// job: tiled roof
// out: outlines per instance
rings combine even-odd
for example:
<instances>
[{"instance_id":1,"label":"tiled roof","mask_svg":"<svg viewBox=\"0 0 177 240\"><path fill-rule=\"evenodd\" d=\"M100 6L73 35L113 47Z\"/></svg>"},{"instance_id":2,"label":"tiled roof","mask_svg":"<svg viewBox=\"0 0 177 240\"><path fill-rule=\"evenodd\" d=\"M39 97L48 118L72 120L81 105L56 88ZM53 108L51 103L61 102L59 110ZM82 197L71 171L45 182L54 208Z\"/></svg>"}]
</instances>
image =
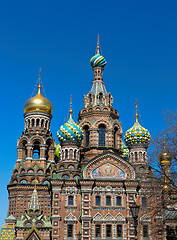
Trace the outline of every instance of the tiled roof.
<instances>
[{"instance_id":1,"label":"tiled roof","mask_svg":"<svg viewBox=\"0 0 177 240\"><path fill-rule=\"evenodd\" d=\"M174 209L165 209L163 212L163 219L165 219L168 220L166 219L173 220L177 220L177 211Z\"/></svg>"},{"instance_id":2,"label":"tiled roof","mask_svg":"<svg viewBox=\"0 0 177 240\"><path fill-rule=\"evenodd\" d=\"M14 240L15 238L15 228L10 228L2 227L1 231L0 240Z\"/></svg>"}]
</instances>

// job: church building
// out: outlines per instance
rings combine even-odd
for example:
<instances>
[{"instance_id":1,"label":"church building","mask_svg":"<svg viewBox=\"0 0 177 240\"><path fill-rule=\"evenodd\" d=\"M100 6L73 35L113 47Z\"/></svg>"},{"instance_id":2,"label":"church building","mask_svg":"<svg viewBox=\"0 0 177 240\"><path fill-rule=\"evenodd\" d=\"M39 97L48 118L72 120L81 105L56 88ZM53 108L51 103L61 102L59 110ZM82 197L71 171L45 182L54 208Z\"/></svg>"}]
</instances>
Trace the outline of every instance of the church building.
<instances>
[{"instance_id":1,"label":"church building","mask_svg":"<svg viewBox=\"0 0 177 240\"><path fill-rule=\"evenodd\" d=\"M57 144L50 131L53 109L52 103L42 95L41 73L39 76L38 93L24 104L24 130L17 143L17 160L9 183L7 187L9 196L8 217L1 229L0 240L12 239L23 240L103 240L109 239L122 240L154 240L175 239L177 227L177 211L174 202L167 193L170 176L170 165L172 158L164 143L164 148L159 157L163 173L162 180L154 178L153 170L148 164L147 148L150 141L150 133L145 127L141 126L138 120L137 101L135 105L136 109L135 122L133 126L123 134L122 125L119 119L119 112L113 106L113 97L111 93L107 92L103 78L103 73L106 63L105 58L100 55L99 38L97 44L97 52L90 61L94 76L91 89L83 98L84 104L78 115L78 122L74 121L72 115L73 111L71 103L69 111L70 116L67 122L60 127L57 133L52 134L58 136Z\"/></svg>"}]
</instances>

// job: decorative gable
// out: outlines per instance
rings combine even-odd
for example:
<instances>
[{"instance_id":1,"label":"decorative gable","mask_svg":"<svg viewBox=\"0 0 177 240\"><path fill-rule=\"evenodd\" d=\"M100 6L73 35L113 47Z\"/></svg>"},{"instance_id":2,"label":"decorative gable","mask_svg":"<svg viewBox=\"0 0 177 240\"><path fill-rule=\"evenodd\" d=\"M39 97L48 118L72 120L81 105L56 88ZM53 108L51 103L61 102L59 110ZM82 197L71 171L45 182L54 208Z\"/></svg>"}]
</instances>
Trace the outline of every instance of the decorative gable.
<instances>
[{"instance_id":1,"label":"decorative gable","mask_svg":"<svg viewBox=\"0 0 177 240\"><path fill-rule=\"evenodd\" d=\"M43 239L35 227L33 227L26 236L23 240L43 240Z\"/></svg>"},{"instance_id":2,"label":"decorative gable","mask_svg":"<svg viewBox=\"0 0 177 240\"><path fill-rule=\"evenodd\" d=\"M146 215L148 214L144 214L140 219L140 222L151 222L151 218Z\"/></svg>"},{"instance_id":3,"label":"decorative gable","mask_svg":"<svg viewBox=\"0 0 177 240\"><path fill-rule=\"evenodd\" d=\"M115 220L121 222L125 222L125 217L120 213L119 213L115 216Z\"/></svg>"},{"instance_id":4,"label":"decorative gable","mask_svg":"<svg viewBox=\"0 0 177 240\"><path fill-rule=\"evenodd\" d=\"M98 212L98 213L94 215L93 220L94 221L102 221L103 220L103 216Z\"/></svg>"},{"instance_id":5,"label":"decorative gable","mask_svg":"<svg viewBox=\"0 0 177 240\"><path fill-rule=\"evenodd\" d=\"M64 219L65 222L77 222L77 218L70 212Z\"/></svg>"},{"instance_id":6,"label":"decorative gable","mask_svg":"<svg viewBox=\"0 0 177 240\"><path fill-rule=\"evenodd\" d=\"M112 153L108 152L97 157L92 160L84 167L83 172L83 176L84 178L103 179L116 179L120 180L127 179L135 179L135 171L133 167L126 161L120 157Z\"/></svg>"},{"instance_id":7,"label":"decorative gable","mask_svg":"<svg viewBox=\"0 0 177 240\"><path fill-rule=\"evenodd\" d=\"M107 213L104 218L105 221L112 221L114 218L112 214L108 213Z\"/></svg>"}]
</instances>

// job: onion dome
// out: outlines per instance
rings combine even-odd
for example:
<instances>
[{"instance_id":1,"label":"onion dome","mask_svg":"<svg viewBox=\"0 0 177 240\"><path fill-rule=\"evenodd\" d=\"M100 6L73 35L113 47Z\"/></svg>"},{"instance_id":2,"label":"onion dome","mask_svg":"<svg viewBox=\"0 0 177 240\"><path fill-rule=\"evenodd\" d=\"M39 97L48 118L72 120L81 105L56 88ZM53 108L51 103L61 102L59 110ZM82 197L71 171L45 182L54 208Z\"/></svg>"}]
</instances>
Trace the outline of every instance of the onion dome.
<instances>
[{"instance_id":1,"label":"onion dome","mask_svg":"<svg viewBox=\"0 0 177 240\"><path fill-rule=\"evenodd\" d=\"M136 122L134 124L130 129L126 131L124 138L125 142L127 146L138 145L143 145L148 146L148 145L150 141L150 132L139 124L138 120L137 105L137 100L135 105L136 107L136 112L135 116L136 118Z\"/></svg>"},{"instance_id":2,"label":"onion dome","mask_svg":"<svg viewBox=\"0 0 177 240\"><path fill-rule=\"evenodd\" d=\"M39 83L38 88L38 93L33 97L26 101L26 102L24 106L24 113L35 111L40 111L52 114L53 110L53 107L50 101L44 97L42 96L41 91L41 86Z\"/></svg>"},{"instance_id":3,"label":"onion dome","mask_svg":"<svg viewBox=\"0 0 177 240\"><path fill-rule=\"evenodd\" d=\"M99 67L104 67L106 65L106 61L104 57L99 54L97 54L91 58L90 63L92 67L92 68Z\"/></svg>"},{"instance_id":4,"label":"onion dome","mask_svg":"<svg viewBox=\"0 0 177 240\"><path fill-rule=\"evenodd\" d=\"M26 101L26 102L24 106L24 113L35 111L40 111L45 112L51 114L52 114L53 110L53 108L52 104L49 100L42 96L41 91L41 86L40 81L41 83L41 70L40 68L39 76L38 93L33 97Z\"/></svg>"},{"instance_id":5,"label":"onion dome","mask_svg":"<svg viewBox=\"0 0 177 240\"><path fill-rule=\"evenodd\" d=\"M164 136L163 149L160 153L158 157L159 160L161 164L166 163L171 163L172 159L172 155L171 154L166 147L165 136L164 134Z\"/></svg>"},{"instance_id":6,"label":"onion dome","mask_svg":"<svg viewBox=\"0 0 177 240\"><path fill-rule=\"evenodd\" d=\"M170 152L166 149L166 147L160 152L162 153L160 153L158 158L159 158L160 163L170 163L172 160L172 156Z\"/></svg>"},{"instance_id":7,"label":"onion dome","mask_svg":"<svg viewBox=\"0 0 177 240\"><path fill-rule=\"evenodd\" d=\"M56 147L55 153L56 157L60 159L60 157L61 145L59 143Z\"/></svg>"},{"instance_id":8,"label":"onion dome","mask_svg":"<svg viewBox=\"0 0 177 240\"><path fill-rule=\"evenodd\" d=\"M71 108L69 112L70 113L70 117L68 121L68 123L67 121L64 125L63 124L60 128L57 133L57 136L60 142L71 141L75 141L79 143L82 141L83 137L82 129L81 129L79 125L76 124L72 118L72 112L73 112Z\"/></svg>"},{"instance_id":9,"label":"onion dome","mask_svg":"<svg viewBox=\"0 0 177 240\"><path fill-rule=\"evenodd\" d=\"M100 55L99 50L100 49L99 44L99 36L98 34L97 45L97 54L91 58L90 63L92 67L93 68L98 67L102 67L103 69L106 64L106 61L104 57Z\"/></svg>"}]
</instances>

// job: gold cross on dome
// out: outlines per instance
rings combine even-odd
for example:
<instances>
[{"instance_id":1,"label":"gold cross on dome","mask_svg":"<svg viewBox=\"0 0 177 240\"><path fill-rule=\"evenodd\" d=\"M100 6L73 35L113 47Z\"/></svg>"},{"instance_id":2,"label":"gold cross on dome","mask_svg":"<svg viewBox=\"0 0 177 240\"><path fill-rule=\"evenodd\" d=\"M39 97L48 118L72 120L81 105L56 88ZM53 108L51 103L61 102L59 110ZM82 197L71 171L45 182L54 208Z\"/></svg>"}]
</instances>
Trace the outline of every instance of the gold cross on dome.
<instances>
[{"instance_id":1,"label":"gold cross on dome","mask_svg":"<svg viewBox=\"0 0 177 240\"><path fill-rule=\"evenodd\" d=\"M138 102L136 98L135 103L136 115L135 113L136 122L138 122L138 117L137 108Z\"/></svg>"},{"instance_id":2,"label":"gold cross on dome","mask_svg":"<svg viewBox=\"0 0 177 240\"><path fill-rule=\"evenodd\" d=\"M100 50L99 41L99 35L98 33L97 42L97 54L99 54L99 48Z\"/></svg>"}]
</instances>

